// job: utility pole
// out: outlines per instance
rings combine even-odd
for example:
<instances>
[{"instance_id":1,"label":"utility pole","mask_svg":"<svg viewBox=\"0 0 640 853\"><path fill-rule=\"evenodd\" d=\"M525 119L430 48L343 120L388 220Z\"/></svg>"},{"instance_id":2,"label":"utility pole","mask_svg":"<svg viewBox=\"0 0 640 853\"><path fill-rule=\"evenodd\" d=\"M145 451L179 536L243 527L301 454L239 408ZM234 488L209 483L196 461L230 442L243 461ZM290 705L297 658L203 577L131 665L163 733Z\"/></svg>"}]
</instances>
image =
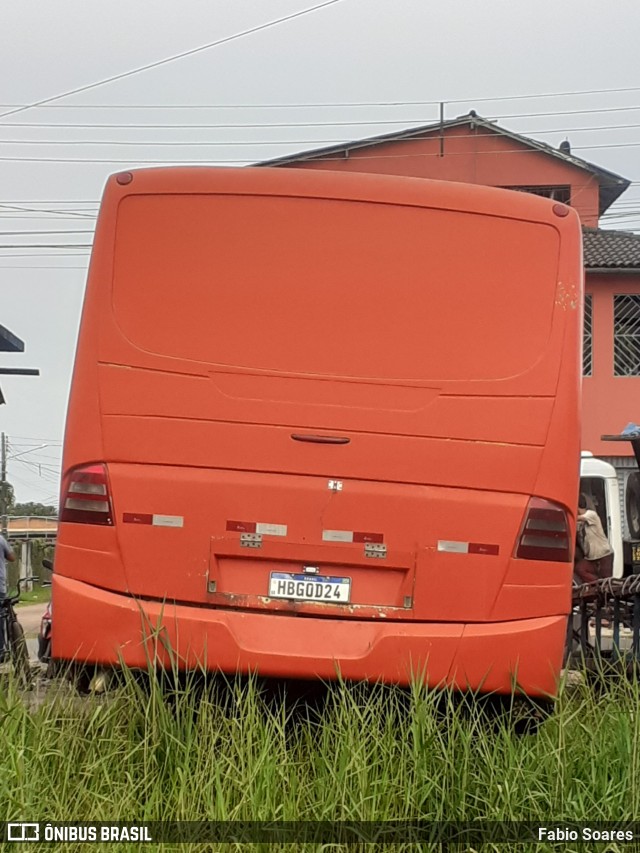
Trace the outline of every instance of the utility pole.
<instances>
[{"instance_id":1,"label":"utility pole","mask_svg":"<svg viewBox=\"0 0 640 853\"><path fill-rule=\"evenodd\" d=\"M0 511L1 531L2 535L6 540L7 534L8 523L7 514L7 447L6 434L2 432L0 438Z\"/></svg>"}]
</instances>

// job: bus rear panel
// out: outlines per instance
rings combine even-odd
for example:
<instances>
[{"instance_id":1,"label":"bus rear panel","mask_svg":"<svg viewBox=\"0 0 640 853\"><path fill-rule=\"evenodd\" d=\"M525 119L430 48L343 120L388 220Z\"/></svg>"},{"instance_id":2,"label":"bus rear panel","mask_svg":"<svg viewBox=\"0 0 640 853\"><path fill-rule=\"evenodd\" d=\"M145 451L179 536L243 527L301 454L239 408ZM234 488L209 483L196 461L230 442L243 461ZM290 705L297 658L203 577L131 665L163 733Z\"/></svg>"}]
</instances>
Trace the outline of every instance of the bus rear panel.
<instances>
[{"instance_id":1,"label":"bus rear panel","mask_svg":"<svg viewBox=\"0 0 640 853\"><path fill-rule=\"evenodd\" d=\"M65 439L61 520L54 575L54 657L94 664L147 666L151 656L160 663L279 677L380 680L405 684L417 677L431 684L509 693L515 683L533 696L553 693L560 668L569 606L579 459L581 240L577 216L569 208L530 195L424 180L290 170L170 169L136 171L110 179L101 206L80 331Z\"/></svg>"}]
</instances>

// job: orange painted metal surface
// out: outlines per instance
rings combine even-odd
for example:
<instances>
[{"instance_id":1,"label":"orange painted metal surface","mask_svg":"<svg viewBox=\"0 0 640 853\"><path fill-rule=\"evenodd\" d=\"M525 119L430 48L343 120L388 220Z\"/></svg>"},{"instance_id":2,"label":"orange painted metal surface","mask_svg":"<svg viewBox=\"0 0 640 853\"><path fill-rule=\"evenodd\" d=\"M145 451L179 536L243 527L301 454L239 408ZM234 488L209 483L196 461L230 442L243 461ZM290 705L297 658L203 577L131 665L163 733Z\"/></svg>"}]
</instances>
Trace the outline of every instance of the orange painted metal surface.
<instances>
[{"instance_id":1,"label":"orange painted metal surface","mask_svg":"<svg viewBox=\"0 0 640 853\"><path fill-rule=\"evenodd\" d=\"M547 200L485 188L409 179L290 170L165 169L137 171L126 185L110 180L101 208L86 296L70 401L63 463L73 521L61 521L55 567L56 657L117 664L120 649L129 663L141 664L138 598L151 616L164 601L184 661L201 660L207 645L207 665L229 672L257 668L268 674L330 677L337 659L346 678L406 680L408 661L430 662L429 682L464 683L456 671L500 690L510 690L515 660L531 691L546 692L559 671L565 619L570 603L571 563L564 559L526 559L516 556L531 496L546 500L566 519L565 542L572 540L578 481L581 270L578 216L557 216ZM306 572L350 580L349 602L298 601L270 594L270 576ZM101 524L77 522L87 505L103 511Z\"/></svg>"},{"instance_id":2,"label":"orange painted metal surface","mask_svg":"<svg viewBox=\"0 0 640 853\"><path fill-rule=\"evenodd\" d=\"M371 680L407 685L417 678L434 687L449 685L461 690L510 693L513 683L530 696L554 696L566 629L566 617L556 616L481 625L450 623L391 623L359 620L352 622L317 617L305 619L222 609L209 609L134 599L64 578L54 578L57 624L74 624L77 630L54 633L54 656L65 659L90 660L100 664L122 663L135 668L159 667L202 668L244 674L257 671L266 677Z\"/></svg>"}]
</instances>

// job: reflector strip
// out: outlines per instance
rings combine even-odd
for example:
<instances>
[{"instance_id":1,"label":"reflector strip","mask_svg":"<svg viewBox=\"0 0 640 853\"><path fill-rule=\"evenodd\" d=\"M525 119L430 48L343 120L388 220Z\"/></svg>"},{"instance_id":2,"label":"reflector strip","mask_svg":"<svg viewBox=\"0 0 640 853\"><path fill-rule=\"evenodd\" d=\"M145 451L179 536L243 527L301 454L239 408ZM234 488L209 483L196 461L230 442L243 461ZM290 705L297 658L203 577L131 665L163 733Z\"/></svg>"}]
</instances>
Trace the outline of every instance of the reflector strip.
<instances>
[{"instance_id":1,"label":"reflector strip","mask_svg":"<svg viewBox=\"0 0 640 853\"><path fill-rule=\"evenodd\" d=\"M226 530L244 533L256 533L261 535L282 536L286 536L288 531L287 525L261 522L249 522L228 520L226 523Z\"/></svg>"},{"instance_id":2,"label":"reflector strip","mask_svg":"<svg viewBox=\"0 0 640 853\"><path fill-rule=\"evenodd\" d=\"M227 521L226 526L226 530L229 531L256 533L256 523L249 522L231 521Z\"/></svg>"},{"instance_id":3,"label":"reflector strip","mask_svg":"<svg viewBox=\"0 0 640 853\"><path fill-rule=\"evenodd\" d=\"M123 522L127 523L174 527L183 527L184 519L182 516L176 516L160 515L137 513L123 513Z\"/></svg>"},{"instance_id":4,"label":"reflector strip","mask_svg":"<svg viewBox=\"0 0 640 853\"><path fill-rule=\"evenodd\" d=\"M467 554L491 555L495 556L499 554L499 546L495 544L474 543L444 540L439 540L437 544L437 550L441 552Z\"/></svg>"},{"instance_id":5,"label":"reflector strip","mask_svg":"<svg viewBox=\"0 0 640 853\"><path fill-rule=\"evenodd\" d=\"M353 537L353 542L364 543L384 543L384 538L383 534L375 533L358 532L354 532Z\"/></svg>"},{"instance_id":6,"label":"reflector strip","mask_svg":"<svg viewBox=\"0 0 640 853\"><path fill-rule=\"evenodd\" d=\"M476 554L491 555L495 556L499 554L499 545L490 544L470 543L469 546L469 554Z\"/></svg>"},{"instance_id":7,"label":"reflector strip","mask_svg":"<svg viewBox=\"0 0 640 853\"><path fill-rule=\"evenodd\" d=\"M154 514L152 523L156 526L178 527L179 528L183 527L184 522L184 518L181 516L159 515Z\"/></svg>"},{"instance_id":8,"label":"reflector strip","mask_svg":"<svg viewBox=\"0 0 640 853\"><path fill-rule=\"evenodd\" d=\"M322 537L323 541L332 542L367 543L384 543L384 534L380 533L373 533L352 531L336 530L322 530Z\"/></svg>"},{"instance_id":9,"label":"reflector strip","mask_svg":"<svg viewBox=\"0 0 640 853\"><path fill-rule=\"evenodd\" d=\"M129 523L142 524L152 524L153 517L151 514L129 513L123 513L123 522Z\"/></svg>"},{"instance_id":10,"label":"reflector strip","mask_svg":"<svg viewBox=\"0 0 640 853\"><path fill-rule=\"evenodd\" d=\"M437 549L439 552L460 553L468 553L469 549L469 543L465 542L448 541L444 540L439 540L437 544Z\"/></svg>"},{"instance_id":11,"label":"reflector strip","mask_svg":"<svg viewBox=\"0 0 640 853\"><path fill-rule=\"evenodd\" d=\"M283 536L287 536L287 525L257 522L256 525L256 533L263 535Z\"/></svg>"}]
</instances>

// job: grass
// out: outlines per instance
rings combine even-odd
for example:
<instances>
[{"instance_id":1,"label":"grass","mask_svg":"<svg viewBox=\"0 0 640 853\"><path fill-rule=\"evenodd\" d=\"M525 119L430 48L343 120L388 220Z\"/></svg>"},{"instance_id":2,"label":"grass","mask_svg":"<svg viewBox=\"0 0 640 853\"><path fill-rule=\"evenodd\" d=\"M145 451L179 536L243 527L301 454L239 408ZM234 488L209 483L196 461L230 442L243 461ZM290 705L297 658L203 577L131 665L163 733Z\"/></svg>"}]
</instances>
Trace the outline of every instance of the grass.
<instances>
[{"instance_id":1,"label":"grass","mask_svg":"<svg viewBox=\"0 0 640 853\"><path fill-rule=\"evenodd\" d=\"M144 684L125 673L124 682L103 699L79 697L69 690L52 690L37 707L30 707L9 682L0 683L0 724L4 745L0 753L0 820L105 821L113 820L358 821L416 820L441 821L626 821L640 813L640 689L637 683L618 680L597 691L586 684L561 691L556 713L534 734L517 736L505 718L491 724L477 705L448 694L337 684L327 690L318 707L308 704L296 707L264 694L256 680L236 682L221 691L219 683L192 679L177 686L152 680ZM332 849L319 844L261 845L256 849ZM231 849L205 843L189 847L194 850ZM556 846L531 844L516 849L551 850ZM438 845L422 844L405 849L440 850ZM57 843L56 850L83 849L78 845ZM588 849L567 844L564 851ZM513 849L505 846L486 846L482 849ZM442 849L473 850L464 845ZM589 850L619 848L593 845Z\"/></svg>"},{"instance_id":2,"label":"grass","mask_svg":"<svg viewBox=\"0 0 640 853\"><path fill-rule=\"evenodd\" d=\"M51 587L43 587L34 585L31 591L23 591L21 594L20 601L17 606L17 607L39 603L45 604L50 601L51 595Z\"/></svg>"}]
</instances>

